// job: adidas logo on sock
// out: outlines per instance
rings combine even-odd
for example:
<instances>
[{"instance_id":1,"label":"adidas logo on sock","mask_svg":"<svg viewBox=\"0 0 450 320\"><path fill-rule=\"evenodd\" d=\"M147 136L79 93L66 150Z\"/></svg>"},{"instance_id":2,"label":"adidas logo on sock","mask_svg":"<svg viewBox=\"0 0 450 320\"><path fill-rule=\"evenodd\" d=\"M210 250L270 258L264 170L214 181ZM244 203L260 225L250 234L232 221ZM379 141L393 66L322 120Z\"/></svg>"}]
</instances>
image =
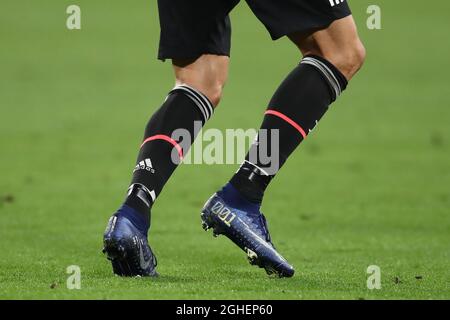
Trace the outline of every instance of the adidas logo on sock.
<instances>
[{"instance_id":1,"label":"adidas logo on sock","mask_svg":"<svg viewBox=\"0 0 450 320\"><path fill-rule=\"evenodd\" d=\"M133 171L134 172L140 170L145 170L150 172L153 173L155 172L155 169L153 168L151 160L148 157L147 159L140 161L135 167Z\"/></svg>"}]
</instances>

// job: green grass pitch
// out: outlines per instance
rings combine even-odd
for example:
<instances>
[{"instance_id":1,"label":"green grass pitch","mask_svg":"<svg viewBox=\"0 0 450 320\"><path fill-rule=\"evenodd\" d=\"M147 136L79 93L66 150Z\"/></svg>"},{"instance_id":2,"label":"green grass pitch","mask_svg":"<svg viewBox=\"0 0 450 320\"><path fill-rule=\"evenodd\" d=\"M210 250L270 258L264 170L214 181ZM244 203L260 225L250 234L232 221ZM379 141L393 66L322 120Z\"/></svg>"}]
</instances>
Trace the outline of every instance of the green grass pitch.
<instances>
[{"instance_id":1,"label":"green grass pitch","mask_svg":"<svg viewBox=\"0 0 450 320\"><path fill-rule=\"evenodd\" d=\"M160 277L156 279L123 279L113 276L109 265L101 253L103 231L108 218L123 199L147 117L158 107L173 84L170 63L156 61L159 28L156 4L153 0L126 2L78 0L82 13L82 30L70 31L66 28L66 7L74 1L49 1L2 0L0 15L0 203L0 298L120 299L125 298L160 299L241 299L450 299L450 104L448 76L450 49L448 38L448 16L450 1L438 0L424 10L422 1L350 1L368 53L366 65L312 135L299 149L269 188L263 207L276 245L298 271L293 279L271 279L261 270L249 265L244 254L223 237L216 239L201 229L199 211L205 200L232 175L238 165L184 165L177 171L154 207L150 242L158 257ZM258 128L267 102L279 83L301 58L286 38L274 43L243 1L232 14L233 42L230 76L223 101L207 128ZM368 30L366 8L377 3L382 9L382 30ZM68 290L66 268L69 264L81 267L81 290ZM381 290L369 290L366 285L368 265L381 267Z\"/></svg>"}]
</instances>

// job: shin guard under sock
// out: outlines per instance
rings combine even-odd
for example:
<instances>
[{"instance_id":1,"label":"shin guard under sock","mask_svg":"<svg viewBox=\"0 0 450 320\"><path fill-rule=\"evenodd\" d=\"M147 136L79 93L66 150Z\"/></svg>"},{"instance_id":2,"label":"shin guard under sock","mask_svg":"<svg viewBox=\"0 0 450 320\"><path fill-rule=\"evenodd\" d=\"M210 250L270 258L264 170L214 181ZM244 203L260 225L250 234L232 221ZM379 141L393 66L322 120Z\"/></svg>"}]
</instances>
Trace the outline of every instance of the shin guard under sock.
<instances>
[{"instance_id":1,"label":"shin guard under sock","mask_svg":"<svg viewBox=\"0 0 450 320\"><path fill-rule=\"evenodd\" d=\"M238 190L250 201L257 203L261 203L265 189L275 175L291 154L313 129L328 109L330 104L344 91L347 85L347 80L337 68L324 58L317 56L306 56L296 68L290 73L277 90L270 102L255 143L251 147L244 163L230 181L233 186Z\"/></svg>"},{"instance_id":2,"label":"shin guard under sock","mask_svg":"<svg viewBox=\"0 0 450 320\"><path fill-rule=\"evenodd\" d=\"M195 89L186 85L181 85L174 88L169 94L162 106L152 116L146 127L144 137L133 173L133 177L128 192L125 204L143 214L148 215L151 206L193 142L198 133L206 122L213 114L213 106L207 97Z\"/></svg>"}]
</instances>

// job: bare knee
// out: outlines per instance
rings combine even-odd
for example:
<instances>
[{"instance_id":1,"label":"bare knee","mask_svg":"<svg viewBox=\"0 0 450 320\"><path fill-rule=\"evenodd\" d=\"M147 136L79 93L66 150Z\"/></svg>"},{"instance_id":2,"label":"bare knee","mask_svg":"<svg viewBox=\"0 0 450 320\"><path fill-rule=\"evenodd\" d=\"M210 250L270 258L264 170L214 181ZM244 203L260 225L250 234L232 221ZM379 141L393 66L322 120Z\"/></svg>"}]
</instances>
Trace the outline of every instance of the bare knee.
<instances>
[{"instance_id":1,"label":"bare knee","mask_svg":"<svg viewBox=\"0 0 450 320\"><path fill-rule=\"evenodd\" d=\"M332 63L343 73L345 77L349 80L360 70L364 63L366 56L366 51L364 46L358 38L355 42L338 51L334 51L324 55L324 57Z\"/></svg>"},{"instance_id":2,"label":"bare knee","mask_svg":"<svg viewBox=\"0 0 450 320\"><path fill-rule=\"evenodd\" d=\"M215 109L221 101L226 80L221 75L213 74L209 74L203 79L198 79L194 77L176 77L176 85L187 85L194 88L203 94L209 99Z\"/></svg>"},{"instance_id":3,"label":"bare knee","mask_svg":"<svg viewBox=\"0 0 450 320\"><path fill-rule=\"evenodd\" d=\"M173 64L175 72L177 85L183 84L188 85L196 89L208 97L215 108L219 103L222 97L223 91L228 75L228 70L229 58L224 56L208 55L203 55L197 59L187 60L174 60Z\"/></svg>"},{"instance_id":4,"label":"bare knee","mask_svg":"<svg viewBox=\"0 0 450 320\"><path fill-rule=\"evenodd\" d=\"M209 100L212 104L215 109L218 106L221 100L223 94L223 90L226 83L220 79L214 79L207 82L192 81L191 79L181 78L177 78L176 85L187 85L195 89L205 95Z\"/></svg>"},{"instance_id":5,"label":"bare knee","mask_svg":"<svg viewBox=\"0 0 450 320\"><path fill-rule=\"evenodd\" d=\"M224 79L216 79L216 80L202 85L202 86L197 88L199 91L206 95L213 105L215 107L217 107L221 100L222 99L223 91L225 85L225 81L222 80Z\"/></svg>"},{"instance_id":6,"label":"bare knee","mask_svg":"<svg viewBox=\"0 0 450 320\"><path fill-rule=\"evenodd\" d=\"M366 52L357 32L357 28L352 16L334 21L330 26L325 29L315 31L315 32L304 34L299 33L290 35L291 40L299 47L303 55L310 55L312 54L321 56L329 61L349 80L354 76L357 71L361 68L365 60Z\"/></svg>"}]
</instances>

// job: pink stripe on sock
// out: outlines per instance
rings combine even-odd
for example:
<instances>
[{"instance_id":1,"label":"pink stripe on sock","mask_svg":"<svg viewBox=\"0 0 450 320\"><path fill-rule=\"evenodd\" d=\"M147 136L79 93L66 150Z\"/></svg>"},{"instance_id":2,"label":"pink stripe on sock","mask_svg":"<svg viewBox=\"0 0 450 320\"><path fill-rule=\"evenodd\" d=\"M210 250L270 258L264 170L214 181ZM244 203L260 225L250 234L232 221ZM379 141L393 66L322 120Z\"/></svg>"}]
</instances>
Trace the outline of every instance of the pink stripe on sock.
<instances>
[{"instance_id":1,"label":"pink stripe on sock","mask_svg":"<svg viewBox=\"0 0 450 320\"><path fill-rule=\"evenodd\" d=\"M141 148L148 142L156 140L163 140L170 143L171 144L175 147L181 160L183 159L183 151L181 147L175 140L170 137L166 135L160 134L146 138L145 140L144 140L140 147Z\"/></svg>"},{"instance_id":2,"label":"pink stripe on sock","mask_svg":"<svg viewBox=\"0 0 450 320\"><path fill-rule=\"evenodd\" d=\"M307 135L303 128L290 118L287 116L277 111L273 110L267 110L265 113L265 115L273 115L278 117L290 124L292 126L302 135L303 139L305 139Z\"/></svg>"}]
</instances>

